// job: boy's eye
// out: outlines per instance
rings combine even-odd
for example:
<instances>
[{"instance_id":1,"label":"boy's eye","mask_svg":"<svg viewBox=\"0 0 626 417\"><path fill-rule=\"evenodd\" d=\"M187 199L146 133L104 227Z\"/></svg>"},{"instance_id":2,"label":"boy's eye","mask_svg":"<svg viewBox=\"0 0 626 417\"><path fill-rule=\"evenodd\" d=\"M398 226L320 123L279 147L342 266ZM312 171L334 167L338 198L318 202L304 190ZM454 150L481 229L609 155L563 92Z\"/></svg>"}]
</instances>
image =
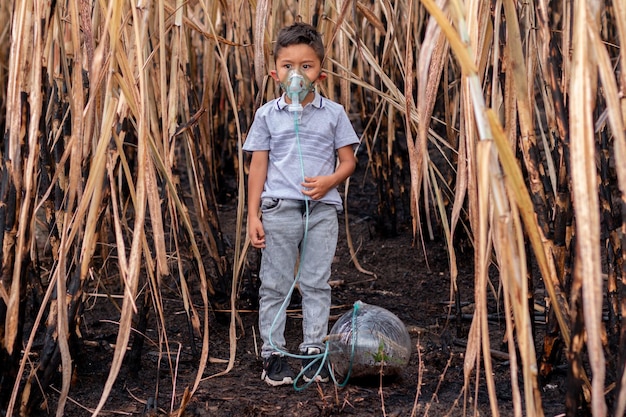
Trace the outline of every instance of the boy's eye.
<instances>
[{"instance_id":1,"label":"boy's eye","mask_svg":"<svg viewBox=\"0 0 626 417\"><path fill-rule=\"evenodd\" d=\"M291 70L292 65L290 64L286 64L285 63L284 68L289 70L290 68Z\"/></svg>"},{"instance_id":2,"label":"boy's eye","mask_svg":"<svg viewBox=\"0 0 626 417\"><path fill-rule=\"evenodd\" d=\"M310 69L311 67L311 65L309 64L305 64L301 66L303 67L302 68L306 70L306 69Z\"/></svg>"}]
</instances>

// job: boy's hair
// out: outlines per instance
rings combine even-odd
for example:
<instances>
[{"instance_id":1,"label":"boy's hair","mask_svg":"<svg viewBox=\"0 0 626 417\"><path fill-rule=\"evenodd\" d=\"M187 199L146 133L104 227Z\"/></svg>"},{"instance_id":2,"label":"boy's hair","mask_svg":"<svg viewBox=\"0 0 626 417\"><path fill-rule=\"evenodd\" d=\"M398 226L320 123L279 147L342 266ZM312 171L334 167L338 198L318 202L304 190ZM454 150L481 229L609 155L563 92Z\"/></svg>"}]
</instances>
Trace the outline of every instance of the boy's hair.
<instances>
[{"instance_id":1,"label":"boy's hair","mask_svg":"<svg viewBox=\"0 0 626 417\"><path fill-rule=\"evenodd\" d=\"M274 48L274 60L277 57L281 49L288 46L301 44L305 44L311 47L319 58L321 63L323 62L325 53L324 46L320 33L312 25L302 22L296 22L289 26L283 28L279 31Z\"/></svg>"}]
</instances>

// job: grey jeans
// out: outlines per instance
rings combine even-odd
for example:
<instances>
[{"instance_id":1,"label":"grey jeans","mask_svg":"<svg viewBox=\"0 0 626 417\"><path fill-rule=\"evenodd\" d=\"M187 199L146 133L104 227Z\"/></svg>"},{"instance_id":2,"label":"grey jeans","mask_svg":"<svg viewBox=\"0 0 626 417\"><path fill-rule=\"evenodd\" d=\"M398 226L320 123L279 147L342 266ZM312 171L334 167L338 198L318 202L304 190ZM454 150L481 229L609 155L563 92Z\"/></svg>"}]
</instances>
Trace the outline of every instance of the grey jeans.
<instances>
[{"instance_id":1,"label":"grey jeans","mask_svg":"<svg viewBox=\"0 0 626 417\"><path fill-rule=\"evenodd\" d=\"M265 233L266 245L262 252L260 272L261 285L260 290L259 325L262 342L262 357L266 358L278 350L284 351L286 344L284 334L286 319L286 308L281 308L294 282L298 257L300 257L300 274L298 282L302 298L302 320L303 339L299 347L300 352L305 352L310 347L324 348L323 338L327 335L331 300L331 289L328 283L331 272L331 266L336 250L338 231L337 206L318 202L309 201L307 226L305 201L264 198L261 204L262 220ZM270 343L270 328L272 336Z\"/></svg>"}]
</instances>

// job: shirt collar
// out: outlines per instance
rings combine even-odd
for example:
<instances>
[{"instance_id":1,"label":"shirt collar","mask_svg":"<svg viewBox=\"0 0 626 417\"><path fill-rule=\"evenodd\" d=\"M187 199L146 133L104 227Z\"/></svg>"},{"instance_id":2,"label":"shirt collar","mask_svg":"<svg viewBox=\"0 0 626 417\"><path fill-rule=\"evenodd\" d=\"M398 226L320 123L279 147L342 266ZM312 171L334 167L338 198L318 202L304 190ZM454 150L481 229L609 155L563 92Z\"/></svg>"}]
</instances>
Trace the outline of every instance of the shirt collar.
<instances>
[{"instance_id":1,"label":"shirt collar","mask_svg":"<svg viewBox=\"0 0 626 417\"><path fill-rule=\"evenodd\" d=\"M323 98L319 93L319 92L315 90L315 92L314 90L315 96L313 100L310 104L317 108L322 108L323 106ZM286 95L284 92L281 97L278 100L277 105L278 109L282 110L283 109L289 105L286 101Z\"/></svg>"}]
</instances>

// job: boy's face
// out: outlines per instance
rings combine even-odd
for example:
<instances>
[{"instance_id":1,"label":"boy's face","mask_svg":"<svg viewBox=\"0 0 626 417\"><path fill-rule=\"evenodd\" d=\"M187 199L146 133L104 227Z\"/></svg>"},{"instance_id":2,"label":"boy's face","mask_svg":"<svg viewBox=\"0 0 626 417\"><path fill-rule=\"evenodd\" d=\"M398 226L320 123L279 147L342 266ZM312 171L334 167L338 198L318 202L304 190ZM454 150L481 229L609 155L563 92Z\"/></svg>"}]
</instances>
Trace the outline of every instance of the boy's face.
<instances>
[{"instance_id":1,"label":"boy's face","mask_svg":"<svg viewBox=\"0 0 626 417\"><path fill-rule=\"evenodd\" d=\"M322 80L327 76L322 71L321 62L313 48L305 44L295 44L281 48L275 58L276 70L271 70L270 75L279 83L286 83L288 74L291 69L297 69L313 83L318 80ZM312 92L307 95L306 100L303 100L303 104L313 99L313 93Z\"/></svg>"}]
</instances>

